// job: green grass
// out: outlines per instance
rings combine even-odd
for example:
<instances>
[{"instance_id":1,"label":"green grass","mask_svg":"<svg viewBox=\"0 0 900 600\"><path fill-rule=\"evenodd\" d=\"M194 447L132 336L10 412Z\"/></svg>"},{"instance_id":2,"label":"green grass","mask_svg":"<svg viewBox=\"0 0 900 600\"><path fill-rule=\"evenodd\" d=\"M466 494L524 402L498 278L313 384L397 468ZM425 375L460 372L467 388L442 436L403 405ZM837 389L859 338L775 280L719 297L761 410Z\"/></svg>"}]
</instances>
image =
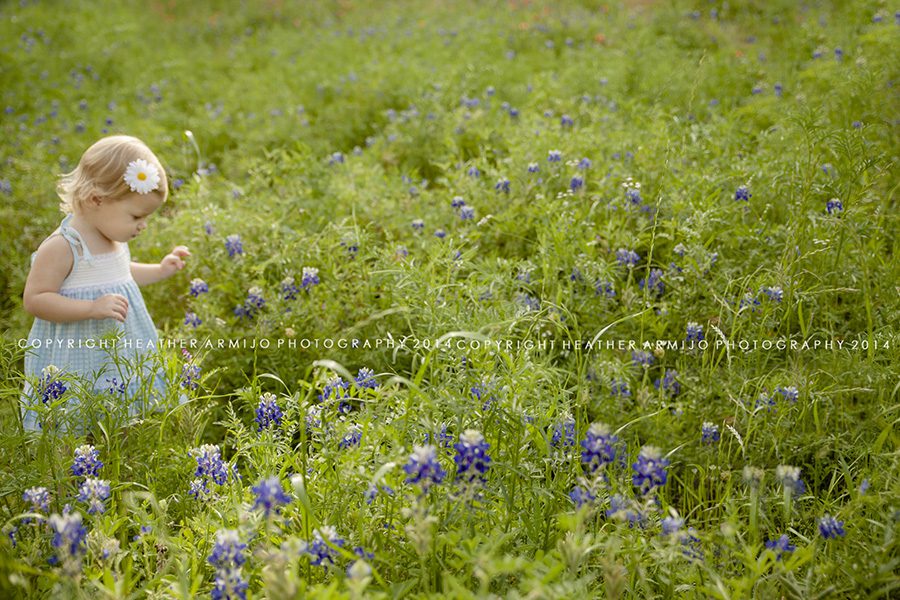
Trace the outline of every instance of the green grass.
<instances>
[{"instance_id":1,"label":"green grass","mask_svg":"<svg viewBox=\"0 0 900 600\"><path fill-rule=\"evenodd\" d=\"M252 597L508 597L887 598L898 592L898 348L897 64L900 28L879 2L824 3L799 9L794 2L573 2L491 3L90 3L8 3L0 9L2 131L0 229L5 269L1 272L0 497L0 540L0 591L4 597L192 597L209 595L216 573L208 561L219 529L236 529L248 547L242 573ZM18 412L23 350L32 319L20 306L31 253L61 220L53 192L57 174L72 168L85 148L107 132L133 134L148 142L179 186L130 250L141 262L159 261L176 243L189 246L193 255L183 272L142 292L165 339L270 341L273 348L195 349L203 376L198 389L180 386L184 359L175 348L161 353L170 386L164 409L132 419L110 397L70 379L68 393L48 413L59 419L86 418L112 492L103 514L88 515L70 466L83 434L23 433ZM77 574L47 563L56 552L46 517L68 505L85 516L86 552ZM214 443L237 472L204 503L187 494L197 466L189 450ZM492 462L483 486L459 486L452 445L467 428L483 432ZM593 422L607 423L620 439L619 458L595 481L581 463L580 444ZM437 443L446 478L426 493L405 480L410 453L427 439ZM658 446L669 460L667 483L645 498L632 487L632 465L644 445ZM353 389L349 414L318 398L334 375L350 381L363 366L376 372L377 390ZM250 487L274 474L293 499L279 518L263 518ZM325 524L346 542L329 567L315 566L304 547ZM285 417L280 428L257 433L254 413L262 393L275 393ZM576 347L574 341L634 341L655 357L650 367L633 366L630 349ZM688 322L699 323L710 346L706 351L654 348L656 340L683 341ZM316 267L322 282L291 301L281 297L281 281ZM806 491L787 502L774 473L778 465L800 466ZM48 487L52 501L42 519L27 521L23 491L34 486ZM233 315L253 286L261 288L267 304L251 321ZM457 340L546 341L546 348L456 347ZM618 493L642 516L642 527L606 513ZM816 521L827 513L844 522L845 537L823 540ZM369 577L348 577L356 545L371 553ZM303 340L369 340L372 347L302 348ZM569 416L575 421L574 446L553 446L553 432ZM778 560L763 544L784 534L797 549ZM578 510L568 494L589 484L597 500ZM686 522L680 534L662 535L661 520L676 513ZM722 340L789 344L765 350L718 345ZM717 424L722 438L710 446L700 441L702 422ZM245 255L230 259L223 240L240 234ZM616 262L619 248L639 253L638 265L626 269ZM193 277L207 281L211 292L195 299L187 293ZM641 209L625 199L628 179L640 183ZM745 466L766 471L758 489L744 482ZM457 195L476 210L466 221L450 204ZM642 284L655 268L662 270L663 293ZM653 384L676 370L677 396ZM340 446L355 425L362 432L359 445ZM182 324L187 309L204 321L196 330ZM843 203L839 216L825 211L832 198ZM747 202L734 199L740 185L753 194ZM797 387L796 403L775 390ZM761 290L777 287L784 293L778 302ZM502 177L510 181L509 194L494 189ZM576 173L585 185L567 193ZM608 281L614 297L595 291Z\"/></svg>"}]
</instances>

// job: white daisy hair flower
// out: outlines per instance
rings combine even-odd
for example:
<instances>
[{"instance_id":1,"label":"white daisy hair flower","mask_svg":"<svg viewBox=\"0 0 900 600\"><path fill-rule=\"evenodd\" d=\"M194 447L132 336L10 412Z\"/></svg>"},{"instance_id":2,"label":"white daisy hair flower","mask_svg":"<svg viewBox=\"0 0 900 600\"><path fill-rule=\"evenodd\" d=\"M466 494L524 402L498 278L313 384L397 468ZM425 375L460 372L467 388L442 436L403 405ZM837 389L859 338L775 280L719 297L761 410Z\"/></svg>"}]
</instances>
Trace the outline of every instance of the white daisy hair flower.
<instances>
[{"instance_id":1,"label":"white daisy hair flower","mask_svg":"<svg viewBox=\"0 0 900 600\"><path fill-rule=\"evenodd\" d=\"M137 159L129 163L124 175L124 180L129 186L131 190L140 194L146 194L159 188L160 175L157 167L143 159Z\"/></svg>"}]
</instances>

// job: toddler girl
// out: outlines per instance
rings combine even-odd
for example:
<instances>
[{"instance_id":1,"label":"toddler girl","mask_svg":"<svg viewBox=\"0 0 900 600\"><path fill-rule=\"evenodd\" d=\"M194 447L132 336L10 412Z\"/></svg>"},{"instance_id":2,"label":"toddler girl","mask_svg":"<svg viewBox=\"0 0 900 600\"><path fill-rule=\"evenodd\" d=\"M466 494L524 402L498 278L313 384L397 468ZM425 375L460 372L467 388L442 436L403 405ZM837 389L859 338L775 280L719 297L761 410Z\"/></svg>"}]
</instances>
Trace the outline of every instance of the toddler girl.
<instances>
[{"instance_id":1,"label":"toddler girl","mask_svg":"<svg viewBox=\"0 0 900 600\"><path fill-rule=\"evenodd\" d=\"M42 426L41 405L70 404L78 394L71 393L63 400L58 400L67 385L72 386L70 375L81 376L86 390L112 395L117 403L128 403L131 414L140 408L134 397L142 386L141 377L122 368L122 364L138 363L156 349L158 337L138 287L166 279L184 267L183 259L190 255L186 247L178 246L158 264L131 263L128 242L145 230L149 218L167 198L167 177L158 159L140 139L127 136L110 136L97 141L83 154L76 169L62 177L58 192L65 217L57 230L44 240L34 254L23 297L24 309L35 317L25 359L24 428L35 431ZM163 378L159 372L151 373L152 387L161 395L165 394ZM100 339L110 333L117 334L114 351L112 339L107 337L105 348ZM126 359L116 366L113 355Z\"/></svg>"}]
</instances>

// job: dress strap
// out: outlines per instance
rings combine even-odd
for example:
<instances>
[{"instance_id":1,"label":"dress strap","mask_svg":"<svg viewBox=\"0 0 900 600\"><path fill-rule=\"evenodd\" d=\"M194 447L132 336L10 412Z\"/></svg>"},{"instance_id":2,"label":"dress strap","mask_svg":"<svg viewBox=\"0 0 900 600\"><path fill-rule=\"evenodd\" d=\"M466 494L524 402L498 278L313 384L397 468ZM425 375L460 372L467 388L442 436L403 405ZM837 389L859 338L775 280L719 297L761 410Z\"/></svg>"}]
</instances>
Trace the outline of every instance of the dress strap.
<instances>
[{"instance_id":1,"label":"dress strap","mask_svg":"<svg viewBox=\"0 0 900 600\"><path fill-rule=\"evenodd\" d=\"M79 232L70 226L70 223L75 214L70 213L62 221L59 228L60 234L69 242L73 249L73 253L77 256L76 247L81 247L81 258L89 264L93 262L93 256L90 251Z\"/></svg>"}]
</instances>

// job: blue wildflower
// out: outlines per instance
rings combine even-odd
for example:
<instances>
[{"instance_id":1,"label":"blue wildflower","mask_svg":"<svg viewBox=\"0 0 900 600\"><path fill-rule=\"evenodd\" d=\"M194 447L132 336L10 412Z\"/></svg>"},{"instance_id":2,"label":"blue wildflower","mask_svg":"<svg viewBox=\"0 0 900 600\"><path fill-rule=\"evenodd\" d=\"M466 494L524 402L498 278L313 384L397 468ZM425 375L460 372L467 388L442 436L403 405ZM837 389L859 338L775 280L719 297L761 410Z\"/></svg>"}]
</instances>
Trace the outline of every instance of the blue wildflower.
<instances>
[{"instance_id":1,"label":"blue wildflower","mask_svg":"<svg viewBox=\"0 0 900 600\"><path fill-rule=\"evenodd\" d=\"M560 121L562 127L570 127L574 125L574 121L569 115L563 114Z\"/></svg>"},{"instance_id":2,"label":"blue wildflower","mask_svg":"<svg viewBox=\"0 0 900 600\"><path fill-rule=\"evenodd\" d=\"M56 377L61 373L60 369L53 365L49 365L42 370L42 375L39 382L38 388L41 394L43 403L49 403L58 399L67 391L67 387L63 381Z\"/></svg>"},{"instance_id":3,"label":"blue wildflower","mask_svg":"<svg viewBox=\"0 0 900 600\"><path fill-rule=\"evenodd\" d=\"M475 209L471 206L462 206L459 212L460 220L473 220L475 215Z\"/></svg>"},{"instance_id":4,"label":"blue wildflower","mask_svg":"<svg viewBox=\"0 0 900 600\"><path fill-rule=\"evenodd\" d=\"M571 417L567 417L560 421L554 424L550 444L552 448L574 446L575 440L575 433L576 421Z\"/></svg>"},{"instance_id":5,"label":"blue wildflower","mask_svg":"<svg viewBox=\"0 0 900 600\"><path fill-rule=\"evenodd\" d=\"M772 287L765 286L761 288L760 292L768 297L770 301L781 302L783 299L783 291L780 286L776 286Z\"/></svg>"},{"instance_id":6,"label":"blue wildflower","mask_svg":"<svg viewBox=\"0 0 900 600\"><path fill-rule=\"evenodd\" d=\"M303 289L308 291L310 287L320 284L320 280L318 274L318 269L313 267L304 267L302 271L301 282Z\"/></svg>"},{"instance_id":7,"label":"blue wildflower","mask_svg":"<svg viewBox=\"0 0 900 600\"><path fill-rule=\"evenodd\" d=\"M508 193L510 192L510 181L505 178L500 178L495 185L495 190L499 192Z\"/></svg>"},{"instance_id":8,"label":"blue wildflower","mask_svg":"<svg viewBox=\"0 0 900 600\"><path fill-rule=\"evenodd\" d=\"M818 528L821 535L824 539L836 539L836 538L845 536L844 522L840 521L826 513L824 517L820 518L818 522Z\"/></svg>"},{"instance_id":9,"label":"blue wildflower","mask_svg":"<svg viewBox=\"0 0 900 600\"><path fill-rule=\"evenodd\" d=\"M255 420L258 424L258 432L273 426L276 428L280 427L283 416L283 414L277 403L275 395L267 392L262 394L259 399Z\"/></svg>"},{"instance_id":10,"label":"blue wildflower","mask_svg":"<svg viewBox=\"0 0 900 600\"><path fill-rule=\"evenodd\" d=\"M647 277L639 281L639 287L657 296L661 296L665 290L665 285L662 280L663 274L662 270L657 268L653 268Z\"/></svg>"},{"instance_id":11,"label":"blue wildflower","mask_svg":"<svg viewBox=\"0 0 900 600\"><path fill-rule=\"evenodd\" d=\"M204 229L205 233L209 236L211 236L214 232L215 231L213 223L209 221L207 221L204 225ZM178 181L182 181L180 180L176 180L176 182Z\"/></svg>"},{"instance_id":12,"label":"blue wildflower","mask_svg":"<svg viewBox=\"0 0 900 600\"><path fill-rule=\"evenodd\" d=\"M281 282L281 286L282 298L287 301L296 299L299 289L295 284L295 280L293 276L286 276Z\"/></svg>"},{"instance_id":13,"label":"blue wildflower","mask_svg":"<svg viewBox=\"0 0 900 600\"><path fill-rule=\"evenodd\" d=\"M235 234L226 237L225 242L226 248L228 252L229 257L232 257L243 254L243 250L242 241L239 235Z\"/></svg>"},{"instance_id":14,"label":"blue wildflower","mask_svg":"<svg viewBox=\"0 0 900 600\"><path fill-rule=\"evenodd\" d=\"M22 497L25 502L30 504L30 511L38 513L46 511L49 507L51 498L48 489L45 487L33 487L25 490Z\"/></svg>"},{"instance_id":15,"label":"blue wildflower","mask_svg":"<svg viewBox=\"0 0 900 600\"><path fill-rule=\"evenodd\" d=\"M417 484L421 485L423 492L428 490L432 484L438 484L442 482L445 475L444 471L437 459L437 451L435 447L431 445L424 446L415 446L412 453L409 458L409 462L404 466L404 470L408 476L406 482L412 484Z\"/></svg>"},{"instance_id":16,"label":"blue wildflower","mask_svg":"<svg viewBox=\"0 0 900 600\"><path fill-rule=\"evenodd\" d=\"M376 389L379 385L374 377L374 370L364 367L358 370L358 373L354 381L355 385L359 388Z\"/></svg>"},{"instance_id":17,"label":"blue wildflower","mask_svg":"<svg viewBox=\"0 0 900 600\"><path fill-rule=\"evenodd\" d=\"M626 189L625 194L627 202L631 205L636 206L642 204L643 200L639 189L635 187L631 187Z\"/></svg>"},{"instance_id":18,"label":"blue wildflower","mask_svg":"<svg viewBox=\"0 0 900 600\"><path fill-rule=\"evenodd\" d=\"M844 55L842 48L838 47L837 46L834 50L835 60L840 61L843 59Z\"/></svg>"},{"instance_id":19,"label":"blue wildflower","mask_svg":"<svg viewBox=\"0 0 900 600\"><path fill-rule=\"evenodd\" d=\"M306 551L310 557L310 564L314 566L326 566L326 563L334 563L334 558L338 556L338 552L335 547L344 547L346 541L339 537L335 529L331 526L323 525L315 530L313 541L308 544Z\"/></svg>"},{"instance_id":20,"label":"blue wildflower","mask_svg":"<svg viewBox=\"0 0 900 600\"><path fill-rule=\"evenodd\" d=\"M465 200L460 196L455 196L451 202L451 208L458 209L466 205Z\"/></svg>"},{"instance_id":21,"label":"blue wildflower","mask_svg":"<svg viewBox=\"0 0 900 600\"><path fill-rule=\"evenodd\" d=\"M434 235L440 239L442 239L446 237L446 231L440 228L436 230L435 231Z\"/></svg>"},{"instance_id":22,"label":"blue wildflower","mask_svg":"<svg viewBox=\"0 0 900 600\"><path fill-rule=\"evenodd\" d=\"M584 179L580 175L576 175L571 178L569 187L573 192L583 187L584 183Z\"/></svg>"},{"instance_id":23,"label":"blue wildflower","mask_svg":"<svg viewBox=\"0 0 900 600\"><path fill-rule=\"evenodd\" d=\"M421 219L414 219L411 224L414 230L418 231L422 231L424 228L424 221Z\"/></svg>"},{"instance_id":24,"label":"blue wildflower","mask_svg":"<svg viewBox=\"0 0 900 600\"><path fill-rule=\"evenodd\" d=\"M650 352L644 351L632 351L632 364L636 366L641 366L648 367L652 365L655 360L653 356Z\"/></svg>"},{"instance_id":25,"label":"blue wildflower","mask_svg":"<svg viewBox=\"0 0 900 600\"><path fill-rule=\"evenodd\" d=\"M345 161L344 155L340 152L335 152L330 155L328 162L329 165L338 164L343 164Z\"/></svg>"},{"instance_id":26,"label":"blue wildflower","mask_svg":"<svg viewBox=\"0 0 900 600\"><path fill-rule=\"evenodd\" d=\"M457 466L457 478L471 484L477 480L482 482L486 479L485 475L490 466L491 458L486 454L490 446L479 431L469 429L460 435L458 444L453 445L457 452L454 460Z\"/></svg>"},{"instance_id":27,"label":"blue wildflower","mask_svg":"<svg viewBox=\"0 0 900 600\"><path fill-rule=\"evenodd\" d=\"M579 509L586 504L589 505L593 504L596 500L596 496L588 489L576 485L569 494L570 499Z\"/></svg>"},{"instance_id":28,"label":"blue wildflower","mask_svg":"<svg viewBox=\"0 0 900 600\"><path fill-rule=\"evenodd\" d=\"M658 448L651 446L644 446L640 452L637 461L631 465L635 473L632 477L632 483L641 493L646 494L656 488L665 485L667 481L667 475L666 468L671 462L662 456L661 452Z\"/></svg>"},{"instance_id":29,"label":"blue wildflower","mask_svg":"<svg viewBox=\"0 0 900 600\"><path fill-rule=\"evenodd\" d=\"M209 288L207 283L203 280L199 278L196 278L192 280L191 279L189 292L191 296L196 297L209 292Z\"/></svg>"},{"instance_id":30,"label":"blue wildflower","mask_svg":"<svg viewBox=\"0 0 900 600\"><path fill-rule=\"evenodd\" d=\"M181 382L180 384L182 388L197 389L201 371L201 368L197 365L190 363L185 363L182 367Z\"/></svg>"},{"instance_id":31,"label":"blue wildflower","mask_svg":"<svg viewBox=\"0 0 900 600\"><path fill-rule=\"evenodd\" d=\"M640 260L640 256L634 251L621 248L616 251L616 259L620 265L625 266L630 268L636 266Z\"/></svg>"},{"instance_id":32,"label":"blue wildflower","mask_svg":"<svg viewBox=\"0 0 900 600\"><path fill-rule=\"evenodd\" d=\"M588 158L584 157L578 162L577 167L577 168L581 170L585 170L591 168L592 164L592 161Z\"/></svg>"},{"instance_id":33,"label":"blue wildflower","mask_svg":"<svg viewBox=\"0 0 900 600\"><path fill-rule=\"evenodd\" d=\"M241 542L239 534L236 530L223 529L216 532L216 541L212 551L207 560L215 568L216 576L213 589L211 593L212 600L233 600L238 598L245 600L248 583L242 579L241 566L246 561L243 552L247 547L246 543Z\"/></svg>"},{"instance_id":34,"label":"blue wildflower","mask_svg":"<svg viewBox=\"0 0 900 600\"><path fill-rule=\"evenodd\" d=\"M776 560L780 561L783 554L793 552L797 548L791 544L787 534L783 534L776 540L766 540L765 545L766 548L774 552L776 556Z\"/></svg>"},{"instance_id":35,"label":"blue wildflower","mask_svg":"<svg viewBox=\"0 0 900 600\"><path fill-rule=\"evenodd\" d=\"M616 295L616 293L612 282L608 281L603 281L597 280L595 284L595 295L602 295L608 298L614 298Z\"/></svg>"},{"instance_id":36,"label":"blue wildflower","mask_svg":"<svg viewBox=\"0 0 900 600\"><path fill-rule=\"evenodd\" d=\"M703 326L695 322L689 322L686 327L686 341L700 341L704 339Z\"/></svg>"},{"instance_id":37,"label":"blue wildflower","mask_svg":"<svg viewBox=\"0 0 900 600\"><path fill-rule=\"evenodd\" d=\"M802 495L806 490L805 484L800 477L801 468L797 467L785 465L778 465L775 470L775 477L782 485L785 489L791 492L795 495Z\"/></svg>"},{"instance_id":38,"label":"blue wildflower","mask_svg":"<svg viewBox=\"0 0 900 600\"><path fill-rule=\"evenodd\" d=\"M99 474L99 470L103 467L103 463L99 459L99 453L93 445L83 445L75 448L74 461L71 467L71 472L76 476L95 476Z\"/></svg>"},{"instance_id":39,"label":"blue wildflower","mask_svg":"<svg viewBox=\"0 0 900 600\"><path fill-rule=\"evenodd\" d=\"M561 152L558 150L551 150L548 154L548 162L560 162L562 158Z\"/></svg>"},{"instance_id":40,"label":"blue wildflower","mask_svg":"<svg viewBox=\"0 0 900 600\"><path fill-rule=\"evenodd\" d=\"M330 400L340 400L349 397L349 383L343 380L343 378L339 376L334 376L327 381L323 388L322 393L318 395L318 399L322 402L326 402Z\"/></svg>"},{"instance_id":41,"label":"blue wildflower","mask_svg":"<svg viewBox=\"0 0 900 600\"><path fill-rule=\"evenodd\" d=\"M540 171L540 167L539 167L538 163L534 162L528 164L527 171L529 173L536 173Z\"/></svg>"},{"instance_id":42,"label":"blue wildflower","mask_svg":"<svg viewBox=\"0 0 900 600\"><path fill-rule=\"evenodd\" d=\"M468 169L467 174L467 175L471 177L476 178L480 177L481 174L478 168L474 166L473 166Z\"/></svg>"},{"instance_id":43,"label":"blue wildflower","mask_svg":"<svg viewBox=\"0 0 900 600\"><path fill-rule=\"evenodd\" d=\"M684 526L684 519L677 516L671 516L671 515L661 520L662 532L663 536L670 536L674 534L678 534Z\"/></svg>"},{"instance_id":44,"label":"blue wildflower","mask_svg":"<svg viewBox=\"0 0 900 600\"><path fill-rule=\"evenodd\" d=\"M208 483L210 479L218 485L224 485L227 480L229 471L227 465L222 459L219 445L206 444L189 451L189 455L196 459L197 465L194 475L196 479L191 487L191 495L199 498L201 490L204 494L209 492Z\"/></svg>"},{"instance_id":45,"label":"blue wildflower","mask_svg":"<svg viewBox=\"0 0 900 600\"><path fill-rule=\"evenodd\" d=\"M775 388L775 393L778 393L782 395L783 399L792 403L796 403L799 397L799 391L796 386L789 386L785 388L779 386Z\"/></svg>"},{"instance_id":46,"label":"blue wildflower","mask_svg":"<svg viewBox=\"0 0 900 600\"><path fill-rule=\"evenodd\" d=\"M719 428L717 425L710 422L703 422L701 427L702 443L705 444L710 445L720 440L720 433Z\"/></svg>"},{"instance_id":47,"label":"blue wildflower","mask_svg":"<svg viewBox=\"0 0 900 600\"><path fill-rule=\"evenodd\" d=\"M616 446L619 438L612 434L609 427L602 423L593 423L588 430L585 439L579 443L584 449L581 453L581 461L592 472L614 461L617 453Z\"/></svg>"},{"instance_id":48,"label":"blue wildflower","mask_svg":"<svg viewBox=\"0 0 900 600\"><path fill-rule=\"evenodd\" d=\"M111 378L106 378L107 388L107 394L114 396L118 395L120 396L124 394L126 390L126 386L125 382L119 382L115 376Z\"/></svg>"},{"instance_id":49,"label":"blue wildflower","mask_svg":"<svg viewBox=\"0 0 900 600\"><path fill-rule=\"evenodd\" d=\"M189 325L195 328L200 325L202 321L198 315L194 312L185 312L184 325ZM124 382L122 385L124 386Z\"/></svg>"},{"instance_id":50,"label":"blue wildflower","mask_svg":"<svg viewBox=\"0 0 900 600\"><path fill-rule=\"evenodd\" d=\"M826 212L830 215L840 215L843 211L843 207L842 202L838 199L834 198L826 201Z\"/></svg>"},{"instance_id":51,"label":"blue wildflower","mask_svg":"<svg viewBox=\"0 0 900 600\"><path fill-rule=\"evenodd\" d=\"M361 440L362 432L359 426L353 425L348 432L339 442L339 449L346 449L354 446L358 446Z\"/></svg>"},{"instance_id":52,"label":"blue wildflower","mask_svg":"<svg viewBox=\"0 0 900 600\"><path fill-rule=\"evenodd\" d=\"M623 380L611 379L611 388L610 392L612 396L617 397L625 398L631 396L631 392L629 388L629 384Z\"/></svg>"},{"instance_id":53,"label":"blue wildflower","mask_svg":"<svg viewBox=\"0 0 900 600\"><path fill-rule=\"evenodd\" d=\"M110 481L87 477L79 489L78 500L88 504L87 514L96 514L103 513L105 509L104 501L109 498L110 492Z\"/></svg>"},{"instance_id":54,"label":"blue wildflower","mask_svg":"<svg viewBox=\"0 0 900 600\"><path fill-rule=\"evenodd\" d=\"M54 564L61 563L68 574L76 575L81 571L81 561L87 549L86 544L87 531L82 522L82 516L79 512L71 513L64 511L63 515L55 514L51 515L48 520L50 527L53 532L52 546L57 549L57 554L53 559Z\"/></svg>"},{"instance_id":55,"label":"blue wildflower","mask_svg":"<svg viewBox=\"0 0 900 600\"><path fill-rule=\"evenodd\" d=\"M667 369L664 376L661 380L658 378L654 381L654 385L657 389L661 389L665 394L671 397L679 395L681 390L681 385L677 380L678 372L673 369Z\"/></svg>"},{"instance_id":56,"label":"blue wildflower","mask_svg":"<svg viewBox=\"0 0 900 600\"><path fill-rule=\"evenodd\" d=\"M748 201L752 196L747 187L743 185L740 185L735 192L735 201Z\"/></svg>"},{"instance_id":57,"label":"blue wildflower","mask_svg":"<svg viewBox=\"0 0 900 600\"><path fill-rule=\"evenodd\" d=\"M278 515L282 506L290 503L291 499L285 492L280 480L277 476L272 476L262 480L255 486L251 488L256 497L252 509L262 508L266 518L273 514Z\"/></svg>"}]
</instances>

